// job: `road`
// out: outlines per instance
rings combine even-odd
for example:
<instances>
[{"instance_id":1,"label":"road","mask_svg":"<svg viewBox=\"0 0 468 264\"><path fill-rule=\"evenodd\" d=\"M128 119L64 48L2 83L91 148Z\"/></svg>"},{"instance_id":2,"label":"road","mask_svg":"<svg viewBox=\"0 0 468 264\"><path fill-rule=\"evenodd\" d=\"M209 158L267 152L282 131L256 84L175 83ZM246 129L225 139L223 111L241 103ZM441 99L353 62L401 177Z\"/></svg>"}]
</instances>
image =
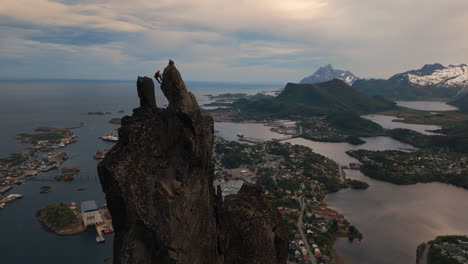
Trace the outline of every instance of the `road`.
<instances>
[{"instance_id":1,"label":"road","mask_svg":"<svg viewBox=\"0 0 468 264\"><path fill-rule=\"evenodd\" d=\"M302 220L305 209L303 198L303 196L300 196L299 199L298 199L301 205L301 212L299 217L297 227L298 225L298 230L304 243L309 256L309 260L310 260L312 264L316 264L317 263L314 255L310 248L310 246L305 234L303 230L303 220Z\"/></svg>"},{"instance_id":2,"label":"road","mask_svg":"<svg viewBox=\"0 0 468 264\"><path fill-rule=\"evenodd\" d=\"M342 183L345 182L346 178L345 179L345 174L343 170L343 166L339 166L338 171L339 169L340 178Z\"/></svg>"}]
</instances>

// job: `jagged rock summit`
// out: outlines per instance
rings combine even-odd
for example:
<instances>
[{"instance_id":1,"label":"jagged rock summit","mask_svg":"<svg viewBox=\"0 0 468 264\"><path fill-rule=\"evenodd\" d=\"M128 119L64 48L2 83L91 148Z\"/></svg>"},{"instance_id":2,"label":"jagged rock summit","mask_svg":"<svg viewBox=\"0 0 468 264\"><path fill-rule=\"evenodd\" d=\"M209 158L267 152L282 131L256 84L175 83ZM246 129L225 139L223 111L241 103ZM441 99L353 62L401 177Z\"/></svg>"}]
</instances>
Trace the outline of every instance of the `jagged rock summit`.
<instances>
[{"instance_id":1,"label":"jagged rock summit","mask_svg":"<svg viewBox=\"0 0 468 264\"><path fill-rule=\"evenodd\" d=\"M192 93L188 91L182 78L177 68L173 65L169 64L164 70L163 75L163 81L161 85L161 89L167 98L169 102L169 108L188 113L193 112L199 110L199 106L195 97Z\"/></svg>"},{"instance_id":2,"label":"jagged rock summit","mask_svg":"<svg viewBox=\"0 0 468 264\"><path fill-rule=\"evenodd\" d=\"M222 198L220 191L216 194L213 184L214 176L213 172L212 153L214 131L212 118L202 115L195 98L186 88L178 70L172 64L164 70L162 88L169 101L169 106L165 109L157 108L150 98L155 89L152 80L141 77L137 83L141 106L133 110L133 115L124 117L119 132L119 141L97 167L101 183L113 221L115 231L114 246L114 263L121 264L176 263L205 264L266 263L286 263L288 251L288 235L287 228L280 215L263 196L263 191L256 186L245 184L237 196Z\"/></svg>"},{"instance_id":3,"label":"jagged rock summit","mask_svg":"<svg viewBox=\"0 0 468 264\"><path fill-rule=\"evenodd\" d=\"M352 85L355 81L359 79L359 78L349 71L345 71L333 68L332 65L328 64L324 66L319 68L314 74L305 78L301 80L300 84L313 84L325 82L330 81L334 79L338 79L343 81L347 83L348 85Z\"/></svg>"}]
</instances>

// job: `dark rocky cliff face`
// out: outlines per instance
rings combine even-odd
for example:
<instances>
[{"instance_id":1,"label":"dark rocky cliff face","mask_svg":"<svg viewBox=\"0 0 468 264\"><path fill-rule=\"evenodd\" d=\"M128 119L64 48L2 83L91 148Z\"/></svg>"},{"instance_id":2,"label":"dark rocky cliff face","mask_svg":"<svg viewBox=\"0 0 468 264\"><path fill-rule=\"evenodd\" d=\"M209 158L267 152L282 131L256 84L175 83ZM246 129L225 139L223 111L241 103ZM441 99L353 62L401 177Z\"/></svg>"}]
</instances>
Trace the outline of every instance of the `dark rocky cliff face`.
<instances>
[{"instance_id":1,"label":"dark rocky cliff face","mask_svg":"<svg viewBox=\"0 0 468 264\"><path fill-rule=\"evenodd\" d=\"M186 89L180 74L174 66L170 65L164 71L162 88L169 101L169 108L160 109L153 105L154 87L152 80L148 78L139 78L137 85L142 106L133 110L133 115L124 117L119 132L119 141L98 166L99 175L113 221L115 231L114 250L114 263L124 264L145 263L220 263L286 263L288 251L288 235L287 228L278 212L269 204L258 187L246 184L236 196L226 197L224 201L220 195L216 195L213 185L213 166L211 161L213 142L213 120L201 114L195 97Z\"/></svg>"}]
</instances>

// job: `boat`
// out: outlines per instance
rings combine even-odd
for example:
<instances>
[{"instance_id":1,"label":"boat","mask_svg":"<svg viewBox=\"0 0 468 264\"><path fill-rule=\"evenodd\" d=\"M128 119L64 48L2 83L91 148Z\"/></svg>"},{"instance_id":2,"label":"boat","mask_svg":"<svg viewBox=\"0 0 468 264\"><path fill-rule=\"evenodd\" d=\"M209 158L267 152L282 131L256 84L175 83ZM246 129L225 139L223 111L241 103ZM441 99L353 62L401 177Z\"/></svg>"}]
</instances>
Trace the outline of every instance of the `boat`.
<instances>
[{"instance_id":1,"label":"boat","mask_svg":"<svg viewBox=\"0 0 468 264\"><path fill-rule=\"evenodd\" d=\"M105 157L109 150L98 150L93 157L95 159L101 159L105 158Z\"/></svg>"},{"instance_id":2,"label":"boat","mask_svg":"<svg viewBox=\"0 0 468 264\"><path fill-rule=\"evenodd\" d=\"M105 141L114 142L118 142L118 136L116 136L113 134L106 134L106 135L99 137L101 139Z\"/></svg>"},{"instance_id":3,"label":"boat","mask_svg":"<svg viewBox=\"0 0 468 264\"><path fill-rule=\"evenodd\" d=\"M238 133L237 135L238 137L243 138L244 136L244 134L242 133Z\"/></svg>"},{"instance_id":4,"label":"boat","mask_svg":"<svg viewBox=\"0 0 468 264\"><path fill-rule=\"evenodd\" d=\"M40 188L40 194L45 194L50 192L51 190L51 186L43 186L41 187Z\"/></svg>"}]
</instances>

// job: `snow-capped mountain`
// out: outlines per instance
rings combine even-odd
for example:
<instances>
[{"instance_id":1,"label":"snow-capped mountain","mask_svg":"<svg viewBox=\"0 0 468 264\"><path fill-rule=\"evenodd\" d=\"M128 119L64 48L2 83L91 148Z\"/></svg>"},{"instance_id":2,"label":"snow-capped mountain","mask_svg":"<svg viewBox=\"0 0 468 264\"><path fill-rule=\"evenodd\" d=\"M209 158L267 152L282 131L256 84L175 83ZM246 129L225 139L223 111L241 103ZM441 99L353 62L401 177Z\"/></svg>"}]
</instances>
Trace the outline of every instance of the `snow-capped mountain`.
<instances>
[{"instance_id":1,"label":"snow-capped mountain","mask_svg":"<svg viewBox=\"0 0 468 264\"><path fill-rule=\"evenodd\" d=\"M335 69L329 64L320 68L312 75L303 79L300 83L303 84L309 84L320 83L328 81L335 79L339 79L345 81L348 85L352 85L358 78L353 74L349 71L345 71L337 69Z\"/></svg>"},{"instance_id":2,"label":"snow-capped mountain","mask_svg":"<svg viewBox=\"0 0 468 264\"><path fill-rule=\"evenodd\" d=\"M452 98L463 93L468 92L468 67L466 64L445 66L437 63L424 65L421 69L408 71L403 73L396 74L387 80L379 79L374 79L366 80L360 79L353 84L353 88L370 95L379 95L395 99L406 100L433 99L448 98Z\"/></svg>"},{"instance_id":3,"label":"snow-capped mountain","mask_svg":"<svg viewBox=\"0 0 468 264\"><path fill-rule=\"evenodd\" d=\"M420 86L438 86L442 88L449 88L456 87L460 88L459 93L463 92L463 91L468 84L468 67L466 64L456 65L449 65L447 68L440 64L435 64L431 65L426 65L422 68L420 70L408 72L401 74L406 77L410 83Z\"/></svg>"}]
</instances>

